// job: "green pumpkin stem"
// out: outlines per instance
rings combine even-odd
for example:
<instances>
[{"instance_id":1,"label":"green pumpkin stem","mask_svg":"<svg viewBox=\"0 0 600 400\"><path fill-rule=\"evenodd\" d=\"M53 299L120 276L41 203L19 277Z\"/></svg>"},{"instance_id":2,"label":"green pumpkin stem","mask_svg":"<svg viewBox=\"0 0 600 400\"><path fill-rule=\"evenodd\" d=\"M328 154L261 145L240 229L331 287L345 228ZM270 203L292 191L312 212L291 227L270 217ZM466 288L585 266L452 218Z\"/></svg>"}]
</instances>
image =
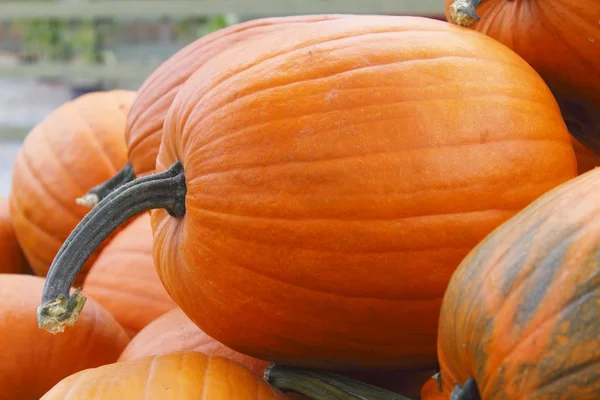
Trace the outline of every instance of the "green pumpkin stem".
<instances>
[{"instance_id":1,"label":"green pumpkin stem","mask_svg":"<svg viewBox=\"0 0 600 400\"><path fill-rule=\"evenodd\" d=\"M468 27L472 25L476 22L480 20L480 18L477 14L476 10L484 0L455 0L454 3L449 6L449 19L459 25L463 26Z\"/></svg>"},{"instance_id":2,"label":"green pumpkin stem","mask_svg":"<svg viewBox=\"0 0 600 400\"><path fill-rule=\"evenodd\" d=\"M482 400L476 383L473 378L469 378L462 386L460 385L455 386L450 396L450 400Z\"/></svg>"},{"instance_id":3,"label":"green pumpkin stem","mask_svg":"<svg viewBox=\"0 0 600 400\"><path fill-rule=\"evenodd\" d=\"M91 208L95 207L98 203L100 201L113 191L119 187L134 180L135 176L133 168L128 161L123 168L109 180L94 187L88 191L89 192L82 197L75 200L77 204L86 206Z\"/></svg>"},{"instance_id":4,"label":"green pumpkin stem","mask_svg":"<svg viewBox=\"0 0 600 400\"><path fill-rule=\"evenodd\" d=\"M264 378L269 384L285 392L295 392L306 396L315 400L413 400L409 398L388 390L377 387L332 373L294 367L278 365L272 365L265 369Z\"/></svg>"},{"instance_id":5,"label":"green pumpkin stem","mask_svg":"<svg viewBox=\"0 0 600 400\"><path fill-rule=\"evenodd\" d=\"M77 274L96 249L111 233L128 220L141 213L152 209L163 208L173 217L182 217L186 214L185 199L187 191L182 163L178 161L164 172L139 178L119 187L98 203L80 222L67 238L56 255L47 275L42 295L42 300L37 312L39 327L55 334L74 324L85 302L85 297L76 290L71 296L69 293Z\"/></svg>"}]
</instances>

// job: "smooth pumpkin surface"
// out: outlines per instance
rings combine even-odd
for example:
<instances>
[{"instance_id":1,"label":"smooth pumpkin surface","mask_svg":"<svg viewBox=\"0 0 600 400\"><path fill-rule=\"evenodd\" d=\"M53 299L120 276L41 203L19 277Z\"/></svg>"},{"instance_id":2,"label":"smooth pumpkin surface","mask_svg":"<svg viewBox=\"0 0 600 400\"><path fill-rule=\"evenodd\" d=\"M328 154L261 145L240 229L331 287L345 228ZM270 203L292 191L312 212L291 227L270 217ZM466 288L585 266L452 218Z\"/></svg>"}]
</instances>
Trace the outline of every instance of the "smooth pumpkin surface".
<instances>
[{"instance_id":1,"label":"smooth pumpkin surface","mask_svg":"<svg viewBox=\"0 0 600 400\"><path fill-rule=\"evenodd\" d=\"M578 169L578 174L582 174L596 167L600 167L600 155L597 155L592 151L574 138L573 139L573 146L575 153L577 161Z\"/></svg>"},{"instance_id":2,"label":"smooth pumpkin surface","mask_svg":"<svg viewBox=\"0 0 600 400\"><path fill-rule=\"evenodd\" d=\"M42 330L38 327L35 311L41 295L44 282L44 278L28 275L0 274L0 353L0 400L37 400L48 390L64 378L81 370L115 362L127 344L129 339L124 330L108 312L92 300L88 300L75 326L56 336Z\"/></svg>"},{"instance_id":3,"label":"smooth pumpkin surface","mask_svg":"<svg viewBox=\"0 0 600 400\"><path fill-rule=\"evenodd\" d=\"M482 400L499 399L562 399L585 400L597 399L600 392L600 307L600 293L597 289L600 281L600 169L595 169L547 193L487 237L465 259L452 278L444 298L440 319L438 351L444 393L447 399L455 385L464 383L469 377L475 380Z\"/></svg>"},{"instance_id":4,"label":"smooth pumpkin surface","mask_svg":"<svg viewBox=\"0 0 600 400\"><path fill-rule=\"evenodd\" d=\"M126 148L124 138L126 116L134 96L134 91L112 91L87 94L65 104L51 113L28 134L17 154L13 169L10 208L16 234L25 255L35 273L44 277L63 241L90 209L76 204L75 200L85 194L89 189L111 177L126 161ZM87 264L79 278L81 282L97 254Z\"/></svg>"},{"instance_id":5,"label":"smooth pumpkin surface","mask_svg":"<svg viewBox=\"0 0 600 400\"><path fill-rule=\"evenodd\" d=\"M8 199L0 196L0 273L26 273L29 269L28 264L24 256L17 239L13 227L12 220L10 216Z\"/></svg>"},{"instance_id":6,"label":"smooth pumpkin surface","mask_svg":"<svg viewBox=\"0 0 600 400\"><path fill-rule=\"evenodd\" d=\"M553 96L537 73L513 52L487 36L440 21L414 17L368 16L319 22L248 41L209 60L181 88L166 119L156 168L161 172L180 161L185 179L185 214L174 218L162 209L153 212L155 264L165 287L184 312L207 334L240 353L282 364L333 369L353 369L434 366L439 308L448 280L462 259L488 233L546 191L576 175L576 163L570 137Z\"/></svg>"},{"instance_id":7,"label":"smooth pumpkin surface","mask_svg":"<svg viewBox=\"0 0 600 400\"><path fill-rule=\"evenodd\" d=\"M152 253L152 232L149 213L144 213L131 222L112 239L101 252L91 268L83 284L83 291L113 314L131 337L155 319L176 307L175 303L166 292L156 272L154 265Z\"/></svg>"},{"instance_id":8,"label":"smooth pumpkin surface","mask_svg":"<svg viewBox=\"0 0 600 400\"><path fill-rule=\"evenodd\" d=\"M562 112L572 134L600 155L600 83L600 12L600 2L596 0L582 0L575 2L567 0L483 0L460 0L455 3L481 3L477 9L477 13L481 19L470 27L476 30L482 32L508 46L520 55L538 72L551 88L561 106ZM445 0L448 19L452 20L453 16L450 7L454 0Z\"/></svg>"},{"instance_id":9,"label":"smooth pumpkin surface","mask_svg":"<svg viewBox=\"0 0 600 400\"><path fill-rule=\"evenodd\" d=\"M162 136L162 128L170 106L183 83L199 68L214 56L240 42L280 29L294 27L318 21L348 17L350 15L307 15L305 16L296 16L254 19L221 29L200 38L186 46L168 59L148 77L139 90L127 119L126 138L128 149L128 159L138 177L154 172L156 159Z\"/></svg>"},{"instance_id":10,"label":"smooth pumpkin surface","mask_svg":"<svg viewBox=\"0 0 600 400\"><path fill-rule=\"evenodd\" d=\"M165 400L169 399L192 400L265 400L287 399L282 393L271 387L263 380L235 362L220 357L208 356L198 352L178 352L164 355L146 357L141 359L115 363L77 373L63 380L42 397L41 400L73 400L77 399L96 400Z\"/></svg>"},{"instance_id":11,"label":"smooth pumpkin surface","mask_svg":"<svg viewBox=\"0 0 600 400\"><path fill-rule=\"evenodd\" d=\"M181 310L177 308L161 316L149 324L135 336L120 356L119 361L126 361L154 355L161 355L179 351L197 351L210 356L220 356L236 362L244 366L257 375L261 376L264 369L268 366L268 362L243 355L228 348L202 332Z\"/></svg>"}]
</instances>

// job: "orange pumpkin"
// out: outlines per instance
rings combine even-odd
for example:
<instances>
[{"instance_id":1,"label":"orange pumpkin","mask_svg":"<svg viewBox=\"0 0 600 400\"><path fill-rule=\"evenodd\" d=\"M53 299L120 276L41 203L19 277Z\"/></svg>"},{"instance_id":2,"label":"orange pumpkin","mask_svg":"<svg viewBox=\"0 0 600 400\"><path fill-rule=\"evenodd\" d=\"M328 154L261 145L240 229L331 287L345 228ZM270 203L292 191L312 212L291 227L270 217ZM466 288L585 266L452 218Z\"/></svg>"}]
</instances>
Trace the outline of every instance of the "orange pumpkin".
<instances>
[{"instance_id":1,"label":"orange pumpkin","mask_svg":"<svg viewBox=\"0 0 600 400\"><path fill-rule=\"evenodd\" d=\"M10 210L16 235L33 270L37 275L45 276L61 245L90 208L74 204L75 200L92 187L112 176L126 160L126 147L123 137L127 113L134 96L132 91L112 91L87 94L65 104L53 112L30 132L19 150L13 167L12 186L10 196ZM85 267L84 272L92 265L90 261ZM85 272L78 279L83 280Z\"/></svg>"},{"instance_id":2,"label":"orange pumpkin","mask_svg":"<svg viewBox=\"0 0 600 400\"><path fill-rule=\"evenodd\" d=\"M0 358L0 400L36 400L62 379L81 370L115 362L127 344L129 340L123 329L109 313L93 301L88 301L86 309L81 312L76 326L61 335L55 336L38 328L35 311L41 295L44 282L43 278L28 275L0 274Z\"/></svg>"},{"instance_id":3,"label":"orange pumpkin","mask_svg":"<svg viewBox=\"0 0 600 400\"><path fill-rule=\"evenodd\" d=\"M440 380L434 378L430 378L425 384L422 389L421 394L421 400L446 400L446 398L441 390Z\"/></svg>"},{"instance_id":4,"label":"orange pumpkin","mask_svg":"<svg viewBox=\"0 0 600 400\"><path fill-rule=\"evenodd\" d=\"M577 161L578 169L578 174L582 174L596 167L600 167L600 155L597 155L592 151L574 138L572 138L573 146L575 153Z\"/></svg>"},{"instance_id":5,"label":"orange pumpkin","mask_svg":"<svg viewBox=\"0 0 600 400\"><path fill-rule=\"evenodd\" d=\"M143 213L115 236L99 255L89 272L83 284L83 290L91 297L112 313L125 329L131 337L159 316L173 309L176 305L164 288L157 275L152 256L152 232L149 213Z\"/></svg>"},{"instance_id":6,"label":"orange pumpkin","mask_svg":"<svg viewBox=\"0 0 600 400\"><path fill-rule=\"evenodd\" d=\"M283 394L271 387L259 377L236 363L221 357L207 356L198 352L180 352L164 355L147 357L142 359L116 363L80 372L63 380L43 396L40 400L72 400L76 399L97 400L194 399L227 400L280 400L287 399Z\"/></svg>"},{"instance_id":7,"label":"orange pumpkin","mask_svg":"<svg viewBox=\"0 0 600 400\"><path fill-rule=\"evenodd\" d=\"M597 289L600 282L600 169L595 169L547 193L489 235L465 259L452 277L444 299L440 317L438 350L443 391L447 400L452 392L456 395L478 395L483 399L568 399L587 400L597 399L600 392L600 341L600 293Z\"/></svg>"},{"instance_id":8,"label":"orange pumpkin","mask_svg":"<svg viewBox=\"0 0 600 400\"><path fill-rule=\"evenodd\" d=\"M18 242L14 231L9 211L9 204L7 199L0 197L0 273L28 273L29 267Z\"/></svg>"},{"instance_id":9,"label":"orange pumpkin","mask_svg":"<svg viewBox=\"0 0 600 400\"><path fill-rule=\"evenodd\" d=\"M119 361L126 361L154 355L161 355L179 351L198 351L210 356L221 356L239 363L258 375L262 375L263 370L268 366L268 362L252 358L236 352L228 348L210 337L203 332L185 315L181 309L177 308L163 315L148 325L137 334L121 354Z\"/></svg>"},{"instance_id":10,"label":"orange pumpkin","mask_svg":"<svg viewBox=\"0 0 600 400\"><path fill-rule=\"evenodd\" d=\"M542 76L554 93L559 103L568 127L574 136L600 156L600 51L600 0L582 0L575 2L560 0L549 0L534 2L526 0L445 0L448 20L474 29L484 33L508 46L520 55Z\"/></svg>"},{"instance_id":11,"label":"orange pumpkin","mask_svg":"<svg viewBox=\"0 0 600 400\"><path fill-rule=\"evenodd\" d=\"M198 39L182 49L167 60L149 76L139 90L128 117L125 138L128 148L128 161L122 170L106 183L92 189L86 199L91 207L117 187L133 179L134 175L143 176L155 171L156 158L161 141L163 124L169 108L181 86L195 71L216 55L238 43L280 29L305 25L314 22L351 16L347 15L307 15L256 19L248 21L215 31Z\"/></svg>"},{"instance_id":12,"label":"orange pumpkin","mask_svg":"<svg viewBox=\"0 0 600 400\"><path fill-rule=\"evenodd\" d=\"M47 320L44 303L69 294L69 283L79 266L108 232L135 214L153 208L166 208L153 212L155 264L164 286L185 313L207 334L239 353L279 363L327 369L391 369L428 366L436 364L437 325L442 296L452 273L467 253L488 233L546 191L576 175L576 163L570 137L553 96L537 73L513 52L484 35L440 21L414 17L364 16L318 22L250 40L211 59L182 86L166 120L157 166L161 172L134 180L113 192L90 213L64 245L62 254L54 260L42 301L40 320ZM69 298L77 304L81 294Z\"/></svg>"}]
</instances>

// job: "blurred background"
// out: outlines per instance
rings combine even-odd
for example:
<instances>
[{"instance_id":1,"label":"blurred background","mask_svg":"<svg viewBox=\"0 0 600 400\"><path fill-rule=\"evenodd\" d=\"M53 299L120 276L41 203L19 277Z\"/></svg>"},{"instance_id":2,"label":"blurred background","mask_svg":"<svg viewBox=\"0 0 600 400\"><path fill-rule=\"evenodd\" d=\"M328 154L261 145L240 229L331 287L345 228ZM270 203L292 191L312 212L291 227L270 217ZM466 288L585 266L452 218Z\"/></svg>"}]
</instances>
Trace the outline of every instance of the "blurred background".
<instances>
[{"instance_id":1,"label":"blurred background","mask_svg":"<svg viewBox=\"0 0 600 400\"><path fill-rule=\"evenodd\" d=\"M416 15L444 19L444 0L142 0L0 0L0 195L7 196L10 188L11 166L20 144L31 128L56 108L69 100L88 92L118 88L136 90L160 63L192 41L215 30L250 19L273 16L333 13L407 15Z\"/></svg>"}]
</instances>

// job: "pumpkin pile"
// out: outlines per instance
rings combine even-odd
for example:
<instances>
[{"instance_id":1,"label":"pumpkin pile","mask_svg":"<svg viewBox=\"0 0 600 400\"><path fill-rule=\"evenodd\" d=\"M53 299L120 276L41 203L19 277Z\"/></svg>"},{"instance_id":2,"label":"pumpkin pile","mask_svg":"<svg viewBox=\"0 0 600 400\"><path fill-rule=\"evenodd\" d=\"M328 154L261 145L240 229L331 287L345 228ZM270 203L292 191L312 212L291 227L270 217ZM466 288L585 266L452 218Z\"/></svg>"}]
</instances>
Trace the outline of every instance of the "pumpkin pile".
<instances>
[{"instance_id":1,"label":"pumpkin pile","mask_svg":"<svg viewBox=\"0 0 600 400\"><path fill-rule=\"evenodd\" d=\"M393 16L318 15L258 19L231 26L200 38L167 60L136 92L114 91L83 96L60 107L29 134L15 161L9 213L0 211L0 312L5 328L0 330L0 344L10 352L0 355L1 398L46 399L363 399L595 399L600 391L600 308L600 182L599 131L588 115L600 115L599 82L553 71L552 61L573 72L598 61L600 52L589 52L577 42L584 36L600 37L599 26L563 36L565 46L579 51L580 57L547 60L528 56L538 32L506 47L501 37L429 18ZM451 21L463 23L481 3L479 25L509 29L503 7L517 7L512 3L459 0L448 5ZM586 24L597 8L593 4L571 12ZM576 102L589 114L570 112Z\"/></svg>"}]
</instances>

